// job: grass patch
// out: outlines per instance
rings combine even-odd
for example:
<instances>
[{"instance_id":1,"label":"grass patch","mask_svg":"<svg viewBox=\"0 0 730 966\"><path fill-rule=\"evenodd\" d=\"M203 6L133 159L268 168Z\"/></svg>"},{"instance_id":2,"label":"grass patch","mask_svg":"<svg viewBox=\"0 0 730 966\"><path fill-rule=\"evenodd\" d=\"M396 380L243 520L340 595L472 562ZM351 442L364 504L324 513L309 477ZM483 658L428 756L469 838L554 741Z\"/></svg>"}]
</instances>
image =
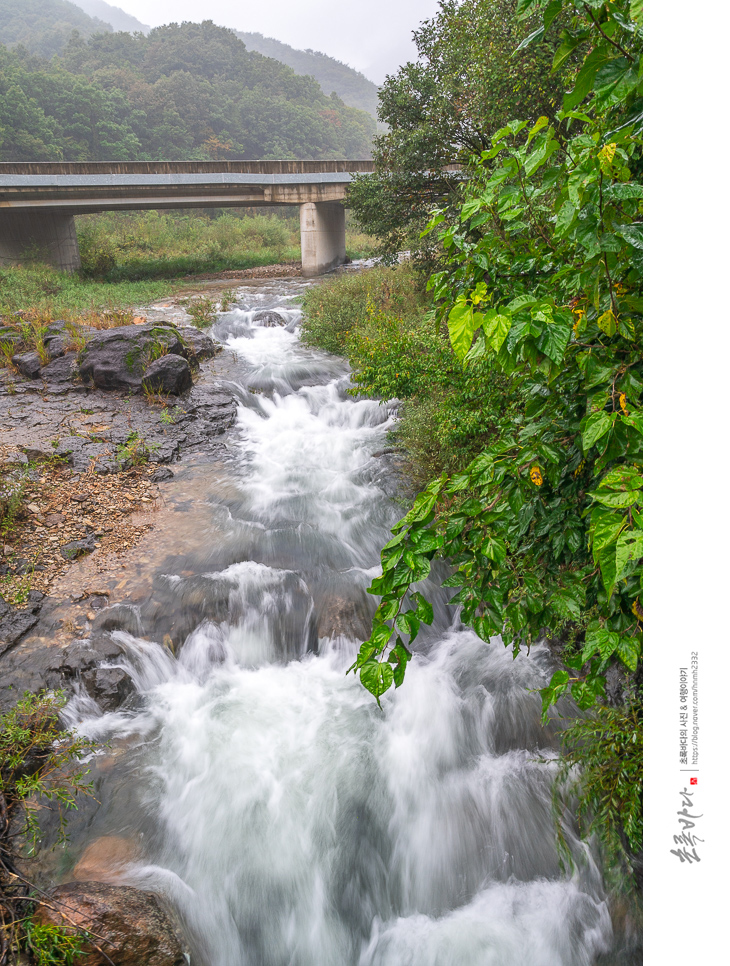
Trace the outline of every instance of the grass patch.
<instances>
[{"instance_id":1,"label":"grass patch","mask_svg":"<svg viewBox=\"0 0 730 966\"><path fill-rule=\"evenodd\" d=\"M0 314L3 326L42 323L46 324L56 319L76 321L99 328L106 328L116 324L124 324L124 318L131 322L133 315L131 309L136 305L144 304L168 296L181 288L168 281L104 282L62 272L44 265L31 264L0 269Z\"/></svg>"}]
</instances>

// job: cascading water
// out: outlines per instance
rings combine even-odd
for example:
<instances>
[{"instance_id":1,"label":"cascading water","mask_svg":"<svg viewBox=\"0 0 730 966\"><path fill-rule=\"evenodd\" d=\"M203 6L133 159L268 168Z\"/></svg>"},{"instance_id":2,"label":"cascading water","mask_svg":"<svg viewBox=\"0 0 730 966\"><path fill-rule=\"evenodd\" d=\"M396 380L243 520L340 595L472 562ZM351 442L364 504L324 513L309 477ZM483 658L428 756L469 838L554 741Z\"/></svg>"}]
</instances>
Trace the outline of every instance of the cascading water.
<instances>
[{"instance_id":1,"label":"cascading water","mask_svg":"<svg viewBox=\"0 0 730 966\"><path fill-rule=\"evenodd\" d=\"M172 611L195 614L194 627L174 654L158 643L121 634L128 669L145 700L139 709L99 716L82 697L70 705L78 728L98 738L138 736L135 798L123 819L144 836L146 861L126 869L126 881L165 893L180 910L200 966L591 966L612 944L612 930L601 879L587 848L565 834L579 861L570 875L560 871L551 794L552 766L536 759L552 757L553 734L539 725L539 699L527 689L541 687L549 673L549 656L538 648L514 661L498 639L487 645L459 624L434 586L425 588L436 605L437 620L411 663L403 687L384 696L382 711L353 675L345 676L375 603L366 593L390 527L403 511L385 494L392 477L381 454L395 414L386 404L349 397L347 369L341 360L303 348L298 339L299 310L264 293L257 306L226 313L215 332L237 356L239 412L233 468L237 492L226 500L219 568L159 578ZM286 325L273 325L261 309L275 309ZM202 532L199 561L211 560Z\"/></svg>"}]
</instances>

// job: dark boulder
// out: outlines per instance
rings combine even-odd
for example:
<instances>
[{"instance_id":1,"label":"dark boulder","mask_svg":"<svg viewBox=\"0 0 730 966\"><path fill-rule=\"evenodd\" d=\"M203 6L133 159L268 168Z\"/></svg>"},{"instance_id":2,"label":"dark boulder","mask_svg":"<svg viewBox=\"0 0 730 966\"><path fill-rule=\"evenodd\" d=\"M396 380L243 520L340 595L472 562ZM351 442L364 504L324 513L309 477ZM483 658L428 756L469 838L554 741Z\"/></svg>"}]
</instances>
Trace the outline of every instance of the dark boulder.
<instances>
[{"instance_id":1,"label":"dark boulder","mask_svg":"<svg viewBox=\"0 0 730 966\"><path fill-rule=\"evenodd\" d=\"M213 357L221 348L214 343L211 337L193 326L185 326L178 330L184 345L184 353L189 362L198 363L203 360Z\"/></svg>"},{"instance_id":2,"label":"dark boulder","mask_svg":"<svg viewBox=\"0 0 730 966\"><path fill-rule=\"evenodd\" d=\"M165 355L153 361L146 369L142 381L142 388L146 391L162 394L179 395L192 387L192 377L190 367L185 359L177 355Z\"/></svg>"},{"instance_id":3,"label":"dark boulder","mask_svg":"<svg viewBox=\"0 0 730 966\"><path fill-rule=\"evenodd\" d=\"M174 474L172 470L164 466L160 466L152 475L151 480L156 483L168 481L174 478Z\"/></svg>"},{"instance_id":4,"label":"dark boulder","mask_svg":"<svg viewBox=\"0 0 730 966\"><path fill-rule=\"evenodd\" d=\"M37 624L44 596L41 592L33 590L29 593L25 608L9 608L1 597L2 605L0 607L0 655L12 647L30 630Z\"/></svg>"},{"instance_id":5,"label":"dark boulder","mask_svg":"<svg viewBox=\"0 0 730 966\"><path fill-rule=\"evenodd\" d=\"M185 966L189 962L172 920L155 894L127 887L87 881L64 884L50 891L47 901L37 910L34 920L37 924L67 929L72 926L79 930L86 930L96 938L84 948L83 966L108 966L109 961L119 966Z\"/></svg>"},{"instance_id":6,"label":"dark boulder","mask_svg":"<svg viewBox=\"0 0 730 966\"><path fill-rule=\"evenodd\" d=\"M79 374L85 383L93 382L96 388L107 389L139 390L146 370L154 360L167 355L185 356L184 346L176 329L169 325L157 323L153 324L124 326L104 331L91 339L79 354Z\"/></svg>"},{"instance_id":7,"label":"dark boulder","mask_svg":"<svg viewBox=\"0 0 730 966\"><path fill-rule=\"evenodd\" d=\"M82 679L89 695L95 700L104 712L113 711L120 707L127 698L135 692L135 686L128 673L121 668L113 668L95 667L82 674Z\"/></svg>"},{"instance_id":8,"label":"dark boulder","mask_svg":"<svg viewBox=\"0 0 730 966\"><path fill-rule=\"evenodd\" d=\"M39 354L34 351L16 355L12 357L12 363L21 374L27 378L32 379L40 378L42 364Z\"/></svg>"}]
</instances>

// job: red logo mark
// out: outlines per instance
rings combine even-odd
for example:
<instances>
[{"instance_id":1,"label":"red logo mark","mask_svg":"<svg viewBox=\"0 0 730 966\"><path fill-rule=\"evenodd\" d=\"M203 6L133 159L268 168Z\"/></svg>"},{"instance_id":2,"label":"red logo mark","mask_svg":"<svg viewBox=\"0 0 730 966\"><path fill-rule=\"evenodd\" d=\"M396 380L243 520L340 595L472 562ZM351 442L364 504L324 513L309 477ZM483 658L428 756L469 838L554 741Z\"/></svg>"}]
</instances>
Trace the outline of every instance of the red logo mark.
<instances>
[{"instance_id":1,"label":"red logo mark","mask_svg":"<svg viewBox=\"0 0 730 966\"><path fill-rule=\"evenodd\" d=\"M696 785L698 784L698 780L696 777L692 777L691 779L690 777L690 785Z\"/></svg>"}]
</instances>

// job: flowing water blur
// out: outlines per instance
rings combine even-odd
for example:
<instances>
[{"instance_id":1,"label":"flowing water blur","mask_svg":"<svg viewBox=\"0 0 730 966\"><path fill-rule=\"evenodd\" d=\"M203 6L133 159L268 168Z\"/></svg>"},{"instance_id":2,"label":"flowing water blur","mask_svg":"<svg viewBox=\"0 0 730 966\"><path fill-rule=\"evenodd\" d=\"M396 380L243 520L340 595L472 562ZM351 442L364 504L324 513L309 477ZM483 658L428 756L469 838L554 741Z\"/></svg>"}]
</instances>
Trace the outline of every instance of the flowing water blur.
<instances>
[{"instance_id":1,"label":"flowing water blur","mask_svg":"<svg viewBox=\"0 0 730 966\"><path fill-rule=\"evenodd\" d=\"M233 481L216 534L199 533L197 572L160 574L156 583L166 602L150 640L117 634L126 647L126 665L144 698L140 708L103 715L82 695L70 707L78 727L97 737L138 741L122 814L113 820L143 835L146 861L127 870L127 881L165 893L178 907L189 931L197 963L208 966L588 966L611 947L612 929L600 875L587 848L568 836L568 844L580 859L571 875L560 871L551 796L552 766L536 759L554 756L554 735L539 724L539 699L527 689L541 686L549 673L549 656L538 648L515 661L498 640L486 645L461 626L434 585L425 588L435 605L436 622L411 663L403 687L384 696L382 712L353 675L345 675L376 603L366 593L390 527L403 512L390 496L397 484L385 441L396 415L389 405L350 396L345 362L299 344L300 313L291 300L303 284L291 282L286 296L266 288L249 293L248 303L220 317L214 332L238 360L234 390L240 402L230 473ZM185 612L188 623L175 655L163 645L164 617Z\"/></svg>"}]
</instances>

